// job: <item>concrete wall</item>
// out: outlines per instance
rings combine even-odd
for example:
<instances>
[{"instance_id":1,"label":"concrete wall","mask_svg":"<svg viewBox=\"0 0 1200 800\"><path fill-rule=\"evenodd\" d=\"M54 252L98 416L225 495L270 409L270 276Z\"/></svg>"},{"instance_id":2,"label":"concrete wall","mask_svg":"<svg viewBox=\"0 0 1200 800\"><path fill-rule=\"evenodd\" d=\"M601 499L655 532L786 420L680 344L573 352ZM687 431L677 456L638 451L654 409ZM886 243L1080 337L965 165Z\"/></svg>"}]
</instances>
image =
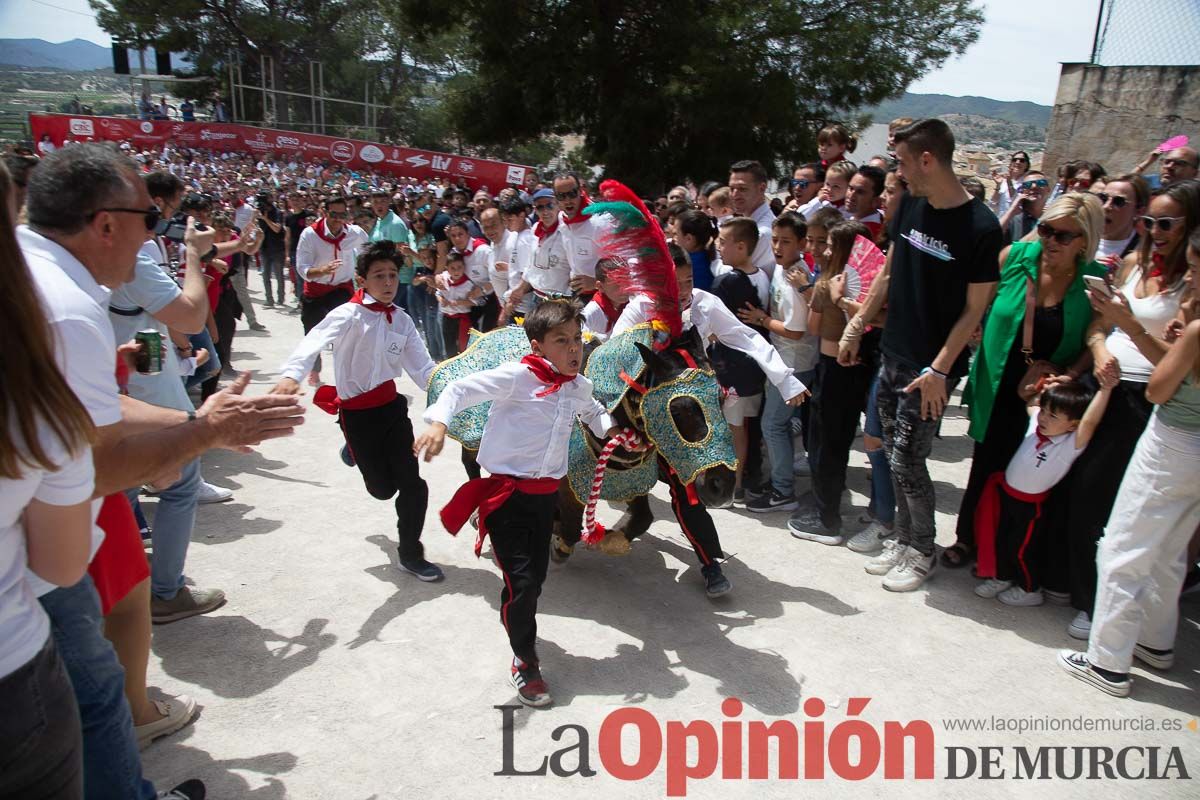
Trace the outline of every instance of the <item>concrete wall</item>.
<instances>
[{"instance_id":1,"label":"concrete wall","mask_svg":"<svg viewBox=\"0 0 1200 800\"><path fill-rule=\"evenodd\" d=\"M1200 66L1128 66L1106 67L1080 63L1063 64L1054 108L1048 130L1043 169L1051 175L1059 163L1075 159L1097 161L1111 174L1129 171L1155 146L1172 135L1187 134L1193 147L1200 147ZM1156 165L1147 172L1158 173Z\"/></svg>"}]
</instances>

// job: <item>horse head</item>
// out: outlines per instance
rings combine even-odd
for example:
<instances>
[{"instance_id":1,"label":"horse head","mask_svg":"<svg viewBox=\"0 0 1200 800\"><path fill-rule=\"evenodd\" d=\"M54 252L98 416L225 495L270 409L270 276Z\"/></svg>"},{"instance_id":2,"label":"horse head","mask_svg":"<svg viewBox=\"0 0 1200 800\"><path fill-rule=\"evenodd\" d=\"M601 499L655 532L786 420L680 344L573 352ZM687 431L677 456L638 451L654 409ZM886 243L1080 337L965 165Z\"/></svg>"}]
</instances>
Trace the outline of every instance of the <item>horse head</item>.
<instances>
[{"instance_id":1,"label":"horse head","mask_svg":"<svg viewBox=\"0 0 1200 800\"><path fill-rule=\"evenodd\" d=\"M634 419L629 420L643 436L653 441L661 457L685 484L692 484L698 497L707 507L727 507L732 501L735 482L734 466L736 462L728 429L723 417L720 404L720 389L705 352L704 343L692 329L658 352L640 344L636 344L646 368L637 387L641 396Z\"/></svg>"}]
</instances>

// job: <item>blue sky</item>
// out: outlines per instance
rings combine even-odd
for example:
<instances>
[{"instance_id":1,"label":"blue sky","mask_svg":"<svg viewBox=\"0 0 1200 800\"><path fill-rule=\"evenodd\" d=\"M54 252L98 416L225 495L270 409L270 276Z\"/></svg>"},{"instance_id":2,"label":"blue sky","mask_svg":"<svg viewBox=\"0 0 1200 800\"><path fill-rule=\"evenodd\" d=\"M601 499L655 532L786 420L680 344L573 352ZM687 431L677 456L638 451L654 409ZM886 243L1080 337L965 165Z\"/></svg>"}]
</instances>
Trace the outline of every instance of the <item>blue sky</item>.
<instances>
[{"instance_id":1,"label":"blue sky","mask_svg":"<svg viewBox=\"0 0 1200 800\"><path fill-rule=\"evenodd\" d=\"M987 19L979 40L967 53L912 85L911 92L982 96L1005 100L1027 100L1048 105L1053 104L1059 72L1059 63L1089 60L1099 0L993 0L984 4ZM0 33L7 38L42 38L55 43L80 37L107 46L111 40L98 27L86 0L0 0Z\"/></svg>"}]
</instances>

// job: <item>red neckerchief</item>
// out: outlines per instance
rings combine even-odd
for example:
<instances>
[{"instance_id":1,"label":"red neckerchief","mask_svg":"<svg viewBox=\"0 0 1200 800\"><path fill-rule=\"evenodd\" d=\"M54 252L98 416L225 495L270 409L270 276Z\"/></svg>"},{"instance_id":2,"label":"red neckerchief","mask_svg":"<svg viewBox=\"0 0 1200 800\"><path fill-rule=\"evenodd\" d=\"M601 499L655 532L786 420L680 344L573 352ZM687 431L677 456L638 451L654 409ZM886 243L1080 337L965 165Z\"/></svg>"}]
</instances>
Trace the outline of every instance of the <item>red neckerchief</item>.
<instances>
[{"instance_id":1,"label":"red neckerchief","mask_svg":"<svg viewBox=\"0 0 1200 800\"><path fill-rule=\"evenodd\" d=\"M369 303L364 303L365 290L360 288L351 297L350 302L361 305L365 308L378 313L386 314L388 324L392 323L392 312L395 307L394 304L386 304L377 301Z\"/></svg>"},{"instance_id":2,"label":"red neckerchief","mask_svg":"<svg viewBox=\"0 0 1200 800\"><path fill-rule=\"evenodd\" d=\"M456 287L468 282L469 278L464 271L464 274L460 278L456 279L452 279L447 276L447 281L448 285L452 287Z\"/></svg>"},{"instance_id":3,"label":"red neckerchief","mask_svg":"<svg viewBox=\"0 0 1200 800\"><path fill-rule=\"evenodd\" d=\"M589 215L584 215L583 211L589 206L591 202L585 190L580 188L580 205L575 215L569 219L564 217L564 220L567 225L573 225L585 221Z\"/></svg>"},{"instance_id":4,"label":"red neckerchief","mask_svg":"<svg viewBox=\"0 0 1200 800\"><path fill-rule=\"evenodd\" d=\"M553 226L547 228L544 227L540 219L533 225L533 232L539 242L551 235L557 230L558 224L557 219Z\"/></svg>"},{"instance_id":5,"label":"red neckerchief","mask_svg":"<svg viewBox=\"0 0 1200 800\"><path fill-rule=\"evenodd\" d=\"M1163 256L1158 253L1152 253L1152 267L1147 277L1149 278L1162 277L1165 272L1165 262Z\"/></svg>"},{"instance_id":6,"label":"red neckerchief","mask_svg":"<svg viewBox=\"0 0 1200 800\"><path fill-rule=\"evenodd\" d=\"M1039 451L1044 447L1053 441L1051 437L1045 435L1035 428L1034 434L1035 433L1037 440L1035 451Z\"/></svg>"},{"instance_id":7,"label":"red neckerchief","mask_svg":"<svg viewBox=\"0 0 1200 800\"><path fill-rule=\"evenodd\" d=\"M604 314L608 322L608 329L611 330L620 316L622 309L614 306L610 298L602 291L597 290L593 296L593 300Z\"/></svg>"},{"instance_id":8,"label":"red neckerchief","mask_svg":"<svg viewBox=\"0 0 1200 800\"><path fill-rule=\"evenodd\" d=\"M467 249L461 251L464 256L472 254L479 245L484 244L484 245L488 244L487 240L476 237L470 240Z\"/></svg>"},{"instance_id":9,"label":"red neckerchief","mask_svg":"<svg viewBox=\"0 0 1200 800\"><path fill-rule=\"evenodd\" d=\"M532 374L548 387L536 393L536 397L544 397L558 391L565 384L574 380L575 376L567 376L555 370L547 360L539 356L530 354L523 357L520 362L527 366Z\"/></svg>"},{"instance_id":10,"label":"red neckerchief","mask_svg":"<svg viewBox=\"0 0 1200 800\"><path fill-rule=\"evenodd\" d=\"M340 258L340 245L347 235L347 230L344 225L341 234L335 237L331 237L328 233L326 227L326 219L323 217L313 224L312 228L317 235L324 241L332 245L334 249L334 258Z\"/></svg>"},{"instance_id":11,"label":"red neckerchief","mask_svg":"<svg viewBox=\"0 0 1200 800\"><path fill-rule=\"evenodd\" d=\"M840 155L835 158L830 160L821 159L820 163L823 168L828 168L830 165L839 161L845 160L844 155Z\"/></svg>"}]
</instances>

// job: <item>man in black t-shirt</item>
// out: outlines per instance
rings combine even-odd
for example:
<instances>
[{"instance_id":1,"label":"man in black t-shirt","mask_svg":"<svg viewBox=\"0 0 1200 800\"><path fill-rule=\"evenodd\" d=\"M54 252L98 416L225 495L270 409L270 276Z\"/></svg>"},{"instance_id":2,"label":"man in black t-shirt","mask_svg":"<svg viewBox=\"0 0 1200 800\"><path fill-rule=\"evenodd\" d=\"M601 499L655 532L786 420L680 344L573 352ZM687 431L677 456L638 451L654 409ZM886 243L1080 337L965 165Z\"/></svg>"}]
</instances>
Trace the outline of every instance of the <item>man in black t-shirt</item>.
<instances>
[{"instance_id":1,"label":"man in black t-shirt","mask_svg":"<svg viewBox=\"0 0 1200 800\"><path fill-rule=\"evenodd\" d=\"M920 587L935 567L935 497L926 462L947 397L947 386L968 372L967 343L994 295L999 276L998 258L1003 238L998 220L982 202L966 193L953 171L954 136L942 120L922 119L895 133L899 172L910 188L889 228L890 246L884 280L876 280L867 301L847 326L839 356L841 364L853 363L865 323L875 317L886 298L887 314L881 345L882 356L877 398L884 442L896 488L896 541L886 543L883 553L867 562L866 571L883 576L883 587L892 591L910 591Z\"/></svg>"},{"instance_id":2,"label":"man in black t-shirt","mask_svg":"<svg viewBox=\"0 0 1200 800\"><path fill-rule=\"evenodd\" d=\"M286 256L285 246L286 242L285 221L283 213L275 206L269 193L261 192L257 198L257 211L256 220L264 238L259 254L264 288L265 307L273 307L275 303L272 298L272 280L274 279L277 291L278 303L281 307L285 302L285 281L284 272Z\"/></svg>"},{"instance_id":3,"label":"man in black t-shirt","mask_svg":"<svg viewBox=\"0 0 1200 800\"><path fill-rule=\"evenodd\" d=\"M299 306L302 293L302 283L294 267L297 247L300 235L305 227L315 222L315 215L305 207L305 196L299 192L294 192L288 196L288 212L285 216L285 246L286 256L285 265L290 273L294 289L294 298Z\"/></svg>"}]
</instances>

